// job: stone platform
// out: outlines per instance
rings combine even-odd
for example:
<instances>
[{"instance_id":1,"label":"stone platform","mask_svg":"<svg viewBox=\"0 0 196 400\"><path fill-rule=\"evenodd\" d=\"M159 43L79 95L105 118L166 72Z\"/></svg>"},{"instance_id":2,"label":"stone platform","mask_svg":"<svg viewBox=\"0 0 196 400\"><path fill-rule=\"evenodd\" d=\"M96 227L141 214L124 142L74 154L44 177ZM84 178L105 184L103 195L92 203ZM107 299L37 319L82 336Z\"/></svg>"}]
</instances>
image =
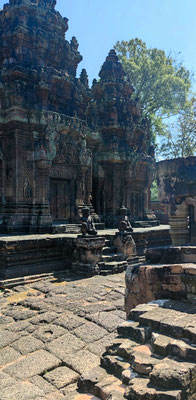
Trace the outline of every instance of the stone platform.
<instances>
[{"instance_id":1,"label":"stone platform","mask_svg":"<svg viewBox=\"0 0 196 400\"><path fill-rule=\"evenodd\" d=\"M55 234L8 236L0 236L0 280L8 280L20 277L37 275L71 269L74 262L77 261L76 246L77 234ZM137 252L139 256L143 256L148 241L148 247L150 248L162 245L170 245L169 226L159 226L150 228L135 228L133 232L133 237L136 243ZM109 258L105 268L103 274L120 272L128 266L120 263L124 260ZM112 242L117 231L115 230L104 230L99 232L99 236L105 237L107 248L107 242L112 247ZM115 256L110 247L109 251L110 255ZM115 261L115 265L110 264ZM105 254L106 258L109 254Z\"/></svg>"},{"instance_id":2,"label":"stone platform","mask_svg":"<svg viewBox=\"0 0 196 400\"><path fill-rule=\"evenodd\" d=\"M80 394L77 390L77 381L82 373L99 365L101 355L104 351L106 345L110 344L117 334L117 325L125 321L124 302L124 273L105 277L99 276L88 279L81 279L76 275L65 274L56 278L45 279L37 283L18 286L11 290L6 289L0 293L0 400L73 400L95 400L94 395L90 394Z\"/></svg>"},{"instance_id":3,"label":"stone platform","mask_svg":"<svg viewBox=\"0 0 196 400\"><path fill-rule=\"evenodd\" d=\"M196 389L196 307L193 302L183 301L160 300L146 304L139 305L130 312L129 320L125 321L124 303L125 273L108 276L97 276L87 279L82 279L78 275L63 274L57 278L51 277L32 284L17 286L11 290L6 289L0 292L0 400L16 399L25 400L122 400L126 398L132 400L195 400Z\"/></svg>"}]
</instances>

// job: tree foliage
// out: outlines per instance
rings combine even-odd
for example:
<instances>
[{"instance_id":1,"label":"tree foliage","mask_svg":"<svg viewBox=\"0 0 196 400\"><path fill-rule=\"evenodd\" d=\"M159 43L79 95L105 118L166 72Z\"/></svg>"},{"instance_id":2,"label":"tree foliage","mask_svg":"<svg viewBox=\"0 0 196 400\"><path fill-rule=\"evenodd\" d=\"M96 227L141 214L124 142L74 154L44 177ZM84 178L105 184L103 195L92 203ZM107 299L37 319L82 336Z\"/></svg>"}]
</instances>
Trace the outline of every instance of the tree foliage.
<instances>
[{"instance_id":1,"label":"tree foliage","mask_svg":"<svg viewBox=\"0 0 196 400\"><path fill-rule=\"evenodd\" d=\"M123 65L126 73L135 90L134 94L135 100L139 100L143 114L147 116L151 123L151 128L152 136L161 135L166 133L166 126L164 123L164 119L177 114L182 110L187 101L191 85L191 74L178 60L170 55L167 56L164 51L154 48L147 48L146 44L141 40L137 38L129 41L117 42L115 46L118 56Z\"/></svg>"},{"instance_id":2,"label":"tree foliage","mask_svg":"<svg viewBox=\"0 0 196 400\"><path fill-rule=\"evenodd\" d=\"M185 104L184 109L180 112L176 122L175 122L169 126L160 146L159 147L159 152L164 158L168 158L173 157L171 158L184 157L190 156L196 154L196 98L193 98Z\"/></svg>"},{"instance_id":3,"label":"tree foliage","mask_svg":"<svg viewBox=\"0 0 196 400\"><path fill-rule=\"evenodd\" d=\"M157 201L159 200L158 193L158 187L156 179L155 181L153 181L151 188L151 201Z\"/></svg>"}]
</instances>

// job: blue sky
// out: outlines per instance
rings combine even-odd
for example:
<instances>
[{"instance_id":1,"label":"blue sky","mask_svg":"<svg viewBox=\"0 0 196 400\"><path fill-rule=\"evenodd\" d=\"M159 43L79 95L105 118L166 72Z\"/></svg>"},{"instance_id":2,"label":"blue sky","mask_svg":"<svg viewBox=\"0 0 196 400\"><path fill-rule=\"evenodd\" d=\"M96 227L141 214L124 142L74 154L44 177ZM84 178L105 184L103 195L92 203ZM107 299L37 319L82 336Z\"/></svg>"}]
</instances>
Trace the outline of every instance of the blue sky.
<instances>
[{"instance_id":1,"label":"blue sky","mask_svg":"<svg viewBox=\"0 0 196 400\"><path fill-rule=\"evenodd\" d=\"M176 54L180 52L180 56L185 66L189 69L194 72L196 64L196 0L74 0L70 1L66 0L57 0L57 9L65 16L69 19L69 30L66 35L68 39L75 34L80 44L79 49L83 57L83 61L80 67L85 67L89 75L90 79L96 77L105 58L108 52L118 40L127 40L138 37L147 43L148 46L155 47L165 50L167 54L172 50Z\"/></svg>"},{"instance_id":2,"label":"blue sky","mask_svg":"<svg viewBox=\"0 0 196 400\"><path fill-rule=\"evenodd\" d=\"M69 30L66 35L66 39L70 40L72 36L76 36L79 42L79 50L83 56L83 60L79 68L79 72L82 68L86 68L90 79L96 78L108 52L118 40L127 40L138 37L147 43L148 47L156 47L164 50L167 54L172 50L175 55L179 53L185 67L194 72L196 71L196 0L68 0L57 0L57 4L56 9L60 11L62 15L69 19ZM5 1L0 0L0 7L1 9Z\"/></svg>"}]
</instances>

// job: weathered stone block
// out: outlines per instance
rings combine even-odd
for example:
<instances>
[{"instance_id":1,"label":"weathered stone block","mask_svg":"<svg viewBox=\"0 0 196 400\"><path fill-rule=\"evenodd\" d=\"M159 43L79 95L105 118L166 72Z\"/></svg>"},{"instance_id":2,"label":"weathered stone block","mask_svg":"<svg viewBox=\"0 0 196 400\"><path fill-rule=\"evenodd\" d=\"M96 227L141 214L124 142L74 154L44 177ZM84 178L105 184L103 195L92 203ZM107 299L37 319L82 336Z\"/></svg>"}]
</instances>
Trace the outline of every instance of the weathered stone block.
<instances>
[{"instance_id":1,"label":"weathered stone block","mask_svg":"<svg viewBox=\"0 0 196 400\"><path fill-rule=\"evenodd\" d=\"M63 366L50 371L52 372L48 372L44 375L44 379L45 379L50 383L56 387L57 389L61 389L77 381L79 376L77 373L70 369L64 366Z\"/></svg>"},{"instance_id":2,"label":"weathered stone block","mask_svg":"<svg viewBox=\"0 0 196 400\"><path fill-rule=\"evenodd\" d=\"M3 371L12 377L15 377L16 379L20 379L24 380L38 374L42 374L48 370L56 367L60 366L61 362L60 360L48 352L44 350L39 350L34 353L28 355L24 358L20 359L16 361L11 365L4 368Z\"/></svg>"}]
</instances>

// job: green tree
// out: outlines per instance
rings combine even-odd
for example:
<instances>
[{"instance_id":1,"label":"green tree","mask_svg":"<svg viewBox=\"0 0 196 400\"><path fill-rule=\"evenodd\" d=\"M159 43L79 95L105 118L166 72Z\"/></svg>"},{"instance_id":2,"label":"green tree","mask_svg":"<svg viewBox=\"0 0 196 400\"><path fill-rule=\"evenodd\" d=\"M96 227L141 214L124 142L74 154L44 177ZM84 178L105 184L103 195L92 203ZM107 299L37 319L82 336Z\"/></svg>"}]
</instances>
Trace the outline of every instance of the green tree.
<instances>
[{"instance_id":1,"label":"green tree","mask_svg":"<svg viewBox=\"0 0 196 400\"><path fill-rule=\"evenodd\" d=\"M159 154L165 158L170 158L185 157L195 155L196 151L196 98L193 98L185 104L184 109L180 112L178 117L176 121L168 127L167 131L164 138L163 138L158 150Z\"/></svg>"},{"instance_id":2,"label":"green tree","mask_svg":"<svg viewBox=\"0 0 196 400\"><path fill-rule=\"evenodd\" d=\"M168 57L164 51L154 48L147 48L146 44L141 40L137 38L129 41L116 42L115 49L129 79L135 90L134 94L134 98L140 102L143 114L147 116L151 123L151 128L152 138L157 135L164 135L168 131L164 120L172 115L178 114L183 108L187 101L191 85L191 73L183 67L182 63L170 55Z\"/></svg>"},{"instance_id":3,"label":"green tree","mask_svg":"<svg viewBox=\"0 0 196 400\"><path fill-rule=\"evenodd\" d=\"M153 181L151 188L151 201L157 201L159 200L158 193L158 187L156 179L155 181Z\"/></svg>"}]
</instances>

